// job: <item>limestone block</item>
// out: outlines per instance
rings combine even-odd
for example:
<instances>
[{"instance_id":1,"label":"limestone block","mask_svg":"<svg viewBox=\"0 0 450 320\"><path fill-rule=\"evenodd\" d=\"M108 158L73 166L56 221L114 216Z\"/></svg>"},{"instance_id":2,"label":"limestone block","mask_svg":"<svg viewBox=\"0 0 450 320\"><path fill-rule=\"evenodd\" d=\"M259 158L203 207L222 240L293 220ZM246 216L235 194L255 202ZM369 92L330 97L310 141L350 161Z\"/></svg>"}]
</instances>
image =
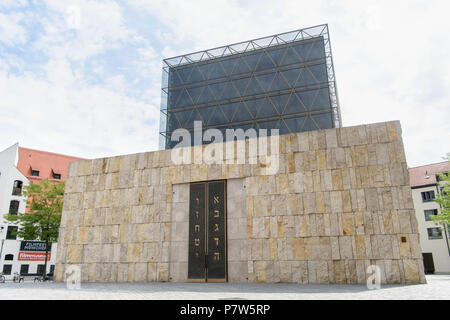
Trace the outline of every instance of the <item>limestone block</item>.
<instances>
[{"instance_id":1,"label":"limestone block","mask_svg":"<svg viewBox=\"0 0 450 320\"><path fill-rule=\"evenodd\" d=\"M337 148L333 148L331 149L327 149L325 150L326 156L326 169L330 169L329 170L338 168L337 167L337 156L339 155L337 150L339 150ZM344 153L344 167L345 165L345 152L342 148L342 150Z\"/></svg>"},{"instance_id":2,"label":"limestone block","mask_svg":"<svg viewBox=\"0 0 450 320\"><path fill-rule=\"evenodd\" d=\"M139 262L140 258L142 251L141 253L142 248L142 244L140 243L128 243L127 252L127 262Z\"/></svg>"},{"instance_id":3,"label":"limestone block","mask_svg":"<svg viewBox=\"0 0 450 320\"><path fill-rule=\"evenodd\" d=\"M263 239L249 239L248 242L248 244L250 248L250 255L251 259L249 260L262 260L263 256Z\"/></svg>"},{"instance_id":4,"label":"limestone block","mask_svg":"<svg viewBox=\"0 0 450 320\"><path fill-rule=\"evenodd\" d=\"M366 130L368 142L370 144L377 144L378 142L376 130L372 125L366 125Z\"/></svg>"},{"instance_id":5,"label":"limestone block","mask_svg":"<svg viewBox=\"0 0 450 320\"><path fill-rule=\"evenodd\" d=\"M268 234L266 234L266 230L265 221L264 217L254 217L252 223L252 238L257 239L264 238L268 237Z\"/></svg>"},{"instance_id":6,"label":"limestone block","mask_svg":"<svg viewBox=\"0 0 450 320\"><path fill-rule=\"evenodd\" d=\"M408 259L403 259L403 265L405 276L406 285L407 284L420 283L419 269L419 265L417 265L421 262L420 260Z\"/></svg>"},{"instance_id":7,"label":"limestone block","mask_svg":"<svg viewBox=\"0 0 450 320\"><path fill-rule=\"evenodd\" d=\"M304 191L303 173L301 172L297 172L292 175L289 176L292 177L293 177L293 182L294 190L292 190L296 193L303 193Z\"/></svg>"},{"instance_id":8,"label":"limestone block","mask_svg":"<svg viewBox=\"0 0 450 320\"><path fill-rule=\"evenodd\" d=\"M128 272L129 266L128 268L128 263L121 263L118 265L118 269L117 280L119 282L127 282L128 280Z\"/></svg>"},{"instance_id":9,"label":"limestone block","mask_svg":"<svg viewBox=\"0 0 450 320\"><path fill-rule=\"evenodd\" d=\"M392 259L394 258L392 246L392 240L390 236L391 235L378 235L377 237L377 241L380 257L384 258L385 259Z\"/></svg>"},{"instance_id":10,"label":"limestone block","mask_svg":"<svg viewBox=\"0 0 450 320\"><path fill-rule=\"evenodd\" d=\"M280 276L280 281L283 283L291 283L292 281L293 274L292 269L292 265L290 261L281 261L279 262Z\"/></svg>"},{"instance_id":11,"label":"limestone block","mask_svg":"<svg viewBox=\"0 0 450 320\"><path fill-rule=\"evenodd\" d=\"M314 192L320 192L322 190L321 186L320 171L316 170L312 172L313 182L313 188Z\"/></svg>"},{"instance_id":12,"label":"limestone block","mask_svg":"<svg viewBox=\"0 0 450 320\"><path fill-rule=\"evenodd\" d=\"M294 260L305 260L305 243L303 238L292 238L292 249L293 251L292 255Z\"/></svg>"},{"instance_id":13,"label":"limestone block","mask_svg":"<svg viewBox=\"0 0 450 320\"><path fill-rule=\"evenodd\" d=\"M345 129L347 137L347 141L349 146L356 146L361 144L358 127L349 127Z\"/></svg>"},{"instance_id":14,"label":"limestone block","mask_svg":"<svg viewBox=\"0 0 450 320\"><path fill-rule=\"evenodd\" d=\"M264 216L270 216L271 214L272 208L272 204L269 197L265 196L258 196L254 198L253 205L253 211L254 215L259 217Z\"/></svg>"},{"instance_id":15,"label":"limestone block","mask_svg":"<svg viewBox=\"0 0 450 320\"><path fill-rule=\"evenodd\" d=\"M295 215L300 214L303 212L303 208L302 197L299 195L293 194L289 194L286 199L287 203L287 214L290 215Z\"/></svg>"},{"instance_id":16,"label":"limestone block","mask_svg":"<svg viewBox=\"0 0 450 320\"><path fill-rule=\"evenodd\" d=\"M300 215L295 217L295 221L296 231L295 236L298 237L307 237L309 233L308 228L308 222L306 216L307 215ZM280 237L280 235L277 236Z\"/></svg>"},{"instance_id":17,"label":"limestone block","mask_svg":"<svg viewBox=\"0 0 450 320\"><path fill-rule=\"evenodd\" d=\"M407 210L399 210L398 212L398 216L399 220L400 228L401 233L412 233L411 219L410 212Z\"/></svg>"},{"instance_id":18,"label":"limestone block","mask_svg":"<svg viewBox=\"0 0 450 320\"><path fill-rule=\"evenodd\" d=\"M378 142L381 143L385 143L389 142L389 139L387 131L386 123L381 123L377 124L370 125L373 126L375 128Z\"/></svg>"},{"instance_id":19,"label":"limestone block","mask_svg":"<svg viewBox=\"0 0 450 320\"><path fill-rule=\"evenodd\" d=\"M309 151L304 154L304 170L307 171L314 171L318 169L316 154L316 152L314 151Z\"/></svg>"},{"instance_id":20,"label":"limestone block","mask_svg":"<svg viewBox=\"0 0 450 320\"><path fill-rule=\"evenodd\" d=\"M295 172L303 172L304 170L304 158L306 157L306 153L304 152L298 152L294 153L294 166Z\"/></svg>"},{"instance_id":21,"label":"limestone block","mask_svg":"<svg viewBox=\"0 0 450 320\"><path fill-rule=\"evenodd\" d=\"M316 221L316 216L313 214L308 214L307 216L306 214L306 219L308 232L308 236L318 236L317 226Z\"/></svg>"},{"instance_id":22,"label":"limestone block","mask_svg":"<svg viewBox=\"0 0 450 320\"><path fill-rule=\"evenodd\" d=\"M357 181L357 188L365 188L374 187L371 183L369 176L368 167L364 166L365 167L356 167L355 169L355 173Z\"/></svg>"},{"instance_id":23,"label":"limestone block","mask_svg":"<svg viewBox=\"0 0 450 320\"><path fill-rule=\"evenodd\" d=\"M294 283L303 284L308 284L308 265L307 261L293 261L291 264L292 275L292 279L290 282Z\"/></svg>"},{"instance_id":24,"label":"limestone block","mask_svg":"<svg viewBox=\"0 0 450 320\"><path fill-rule=\"evenodd\" d=\"M333 261L335 283L340 284L345 284L347 283L347 279L345 269L345 264L344 260L341 260L337 261Z\"/></svg>"},{"instance_id":25,"label":"limestone block","mask_svg":"<svg viewBox=\"0 0 450 320\"><path fill-rule=\"evenodd\" d=\"M310 150L309 145L309 137L308 132L303 132L301 133L297 133L298 149L301 152L308 151Z\"/></svg>"},{"instance_id":26,"label":"limestone block","mask_svg":"<svg viewBox=\"0 0 450 320\"><path fill-rule=\"evenodd\" d=\"M317 212L316 211L316 203L315 194L313 193L304 193L303 196L303 201L304 210L303 210L305 214L309 214Z\"/></svg>"},{"instance_id":27,"label":"limestone block","mask_svg":"<svg viewBox=\"0 0 450 320\"><path fill-rule=\"evenodd\" d=\"M387 122L386 124L387 134L389 141L396 141L400 139L401 139L402 131L399 121L395 121L391 122Z\"/></svg>"},{"instance_id":28,"label":"limestone block","mask_svg":"<svg viewBox=\"0 0 450 320\"><path fill-rule=\"evenodd\" d=\"M339 238L339 247L341 259L353 259L352 236L342 236L340 237Z\"/></svg>"},{"instance_id":29,"label":"limestone block","mask_svg":"<svg viewBox=\"0 0 450 320\"><path fill-rule=\"evenodd\" d=\"M322 170L320 171L321 177L321 186L323 191L329 191L333 190L333 184L332 175L332 171L330 170Z\"/></svg>"},{"instance_id":30,"label":"limestone block","mask_svg":"<svg viewBox=\"0 0 450 320\"><path fill-rule=\"evenodd\" d=\"M303 177L304 191L307 192L314 192L314 183L313 176L312 172L309 171L304 173Z\"/></svg>"},{"instance_id":31,"label":"limestone block","mask_svg":"<svg viewBox=\"0 0 450 320\"><path fill-rule=\"evenodd\" d=\"M409 235L409 240L411 251L411 257L415 259L422 259L422 251L420 246L419 235L420 234L414 233Z\"/></svg>"},{"instance_id":32,"label":"limestone block","mask_svg":"<svg viewBox=\"0 0 450 320\"><path fill-rule=\"evenodd\" d=\"M227 221L227 225L228 239L240 240L244 240L247 239L247 219L245 218L238 218L232 219L229 217ZM272 234L271 229L268 233ZM272 216L271 218L268 219L272 219Z\"/></svg>"},{"instance_id":33,"label":"limestone block","mask_svg":"<svg viewBox=\"0 0 450 320\"><path fill-rule=\"evenodd\" d=\"M83 258L83 246L81 245L69 245L68 247L67 254L66 263L81 263Z\"/></svg>"},{"instance_id":34,"label":"limestone block","mask_svg":"<svg viewBox=\"0 0 450 320\"><path fill-rule=\"evenodd\" d=\"M307 261L307 266L308 272L307 270L308 279L308 283L312 284L317 283L318 283L317 274L318 269L317 267L318 261Z\"/></svg>"},{"instance_id":35,"label":"limestone block","mask_svg":"<svg viewBox=\"0 0 450 320\"><path fill-rule=\"evenodd\" d=\"M247 261L230 261L228 264L228 281L232 283L244 283L248 281L248 265ZM186 269L187 271L187 267L186 265Z\"/></svg>"},{"instance_id":36,"label":"limestone block","mask_svg":"<svg viewBox=\"0 0 450 320\"><path fill-rule=\"evenodd\" d=\"M414 210L409 210L410 214L410 218L411 226L412 233L418 234L419 232L418 227L418 223L416 215Z\"/></svg>"},{"instance_id":37,"label":"limestone block","mask_svg":"<svg viewBox=\"0 0 450 320\"><path fill-rule=\"evenodd\" d=\"M367 206L367 210L376 211L380 210L379 209L379 206L377 189L373 188L369 188L371 189L364 189L366 205Z\"/></svg>"},{"instance_id":38,"label":"limestone block","mask_svg":"<svg viewBox=\"0 0 450 320\"><path fill-rule=\"evenodd\" d=\"M342 219L341 215L336 213L332 213L334 214L330 214L330 233L332 236L336 236L341 235L342 231L342 223L341 219Z\"/></svg>"},{"instance_id":39,"label":"limestone block","mask_svg":"<svg viewBox=\"0 0 450 320\"><path fill-rule=\"evenodd\" d=\"M348 236L356 234L355 233L355 226L354 215L352 212L342 213L342 218L343 234Z\"/></svg>"},{"instance_id":40,"label":"limestone block","mask_svg":"<svg viewBox=\"0 0 450 320\"><path fill-rule=\"evenodd\" d=\"M189 221L189 211L188 213L189 208L188 204L179 202L180 203L172 203L172 221L175 222L185 222Z\"/></svg>"},{"instance_id":41,"label":"limestone block","mask_svg":"<svg viewBox=\"0 0 450 320\"><path fill-rule=\"evenodd\" d=\"M280 174L276 176L277 189L277 193L281 194L285 194L289 193L289 180L287 175L285 174Z\"/></svg>"},{"instance_id":42,"label":"limestone block","mask_svg":"<svg viewBox=\"0 0 450 320\"><path fill-rule=\"evenodd\" d=\"M186 262L176 262L174 263L170 263L169 266L169 281L171 282L175 282L180 283L187 282L188 278L188 263ZM156 272L152 272L151 277L153 282L154 281L155 281L156 276ZM231 261L228 265L230 270ZM156 268L155 264L152 264L152 268L153 266Z\"/></svg>"},{"instance_id":43,"label":"limestone block","mask_svg":"<svg viewBox=\"0 0 450 320\"><path fill-rule=\"evenodd\" d=\"M349 261L345 261L345 271L347 279L347 283L350 284L356 284L358 280L357 278L356 261L354 260L347 260Z\"/></svg>"},{"instance_id":44,"label":"limestone block","mask_svg":"<svg viewBox=\"0 0 450 320\"><path fill-rule=\"evenodd\" d=\"M187 222L173 222L172 224L173 230L172 228L173 241L177 241L182 242L180 241L185 241L185 239L188 239L188 231L189 223Z\"/></svg>"},{"instance_id":45,"label":"limestone block","mask_svg":"<svg viewBox=\"0 0 450 320\"><path fill-rule=\"evenodd\" d=\"M92 160L81 160L83 161L79 161L77 173L78 173L78 176L84 176L91 175L92 173Z\"/></svg>"},{"instance_id":46,"label":"limestone block","mask_svg":"<svg viewBox=\"0 0 450 320\"><path fill-rule=\"evenodd\" d=\"M339 191L332 191L334 192L330 192L331 206L331 211L334 213L339 213L343 212L342 197L342 193Z\"/></svg>"},{"instance_id":47,"label":"limestone block","mask_svg":"<svg viewBox=\"0 0 450 320\"><path fill-rule=\"evenodd\" d=\"M245 179L231 179L227 180L227 197L229 200L233 198L238 198L238 199L242 198L243 194L244 193L246 188Z\"/></svg>"},{"instance_id":48,"label":"limestone block","mask_svg":"<svg viewBox=\"0 0 450 320\"><path fill-rule=\"evenodd\" d=\"M135 263L134 266L134 277L133 282L146 282L147 280L147 267L148 269L147 263Z\"/></svg>"},{"instance_id":49,"label":"limestone block","mask_svg":"<svg viewBox=\"0 0 450 320\"><path fill-rule=\"evenodd\" d=\"M322 170L327 169L327 157L326 150L316 150L317 168L317 170Z\"/></svg>"},{"instance_id":50,"label":"limestone block","mask_svg":"<svg viewBox=\"0 0 450 320\"><path fill-rule=\"evenodd\" d=\"M157 266L158 279L156 280L159 282L168 282L169 274L169 268L168 263L158 263Z\"/></svg>"},{"instance_id":51,"label":"limestone block","mask_svg":"<svg viewBox=\"0 0 450 320\"><path fill-rule=\"evenodd\" d=\"M266 261L256 261L254 264L255 271L254 269L255 274L255 278L256 282L260 283L264 283L267 281L266 264L267 264Z\"/></svg>"},{"instance_id":52,"label":"limestone block","mask_svg":"<svg viewBox=\"0 0 450 320\"><path fill-rule=\"evenodd\" d=\"M157 267L157 263L151 262L147 264L147 281L150 282L156 282L158 279Z\"/></svg>"},{"instance_id":53,"label":"limestone block","mask_svg":"<svg viewBox=\"0 0 450 320\"><path fill-rule=\"evenodd\" d=\"M337 138L337 133L336 129L334 129L324 130L326 142L326 146L328 149L332 148L336 148L338 147Z\"/></svg>"},{"instance_id":54,"label":"limestone block","mask_svg":"<svg viewBox=\"0 0 450 320\"><path fill-rule=\"evenodd\" d=\"M315 192L316 211L317 213L321 213L322 214L326 212L324 196L324 193L322 192L317 192L316 194Z\"/></svg>"}]
</instances>

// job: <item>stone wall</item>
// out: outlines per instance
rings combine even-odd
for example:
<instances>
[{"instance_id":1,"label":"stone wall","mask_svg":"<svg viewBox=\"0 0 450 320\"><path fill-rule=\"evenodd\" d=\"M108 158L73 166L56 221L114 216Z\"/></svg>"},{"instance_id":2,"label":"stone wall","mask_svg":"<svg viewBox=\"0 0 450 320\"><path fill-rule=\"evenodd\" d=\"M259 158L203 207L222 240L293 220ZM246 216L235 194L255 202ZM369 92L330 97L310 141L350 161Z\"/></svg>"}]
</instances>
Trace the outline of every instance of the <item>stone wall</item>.
<instances>
[{"instance_id":1,"label":"stone wall","mask_svg":"<svg viewBox=\"0 0 450 320\"><path fill-rule=\"evenodd\" d=\"M220 165L193 164L176 166L171 161L171 150L76 162L69 165L55 276L58 281L63 281L66 268L71 265L80 265L83 282L118 282L187 281L188 221L189 182L227 179L228 278L230 282L343 283L366 283L366 270L369 265L379 265L383 283L425 283L421 251L399 121L376 124L280 136L280 167L275 175L265 175L264 164Z\"/></svg>"}]
</instances>

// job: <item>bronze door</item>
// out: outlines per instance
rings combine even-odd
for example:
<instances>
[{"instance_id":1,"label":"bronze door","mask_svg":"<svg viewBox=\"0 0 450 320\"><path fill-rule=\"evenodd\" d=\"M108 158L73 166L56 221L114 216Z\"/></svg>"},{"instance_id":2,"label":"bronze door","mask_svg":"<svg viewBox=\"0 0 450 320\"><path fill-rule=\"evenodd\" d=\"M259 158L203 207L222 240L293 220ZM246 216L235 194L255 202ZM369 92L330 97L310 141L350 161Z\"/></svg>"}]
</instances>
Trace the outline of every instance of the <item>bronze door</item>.
<instances>
[{"instance_id":1,"label":"bronze door","mask_svg":"<svg viewBox=\"0 0 450 320\"><path fill-rule=\"evenodd\" d=\"M226 229L226 181L213 181L215 182L192 183L190 187L189 230L189 250L188 277L189 281L208 282L226 282L227 278Z\"/></svg>"}]
</instances>

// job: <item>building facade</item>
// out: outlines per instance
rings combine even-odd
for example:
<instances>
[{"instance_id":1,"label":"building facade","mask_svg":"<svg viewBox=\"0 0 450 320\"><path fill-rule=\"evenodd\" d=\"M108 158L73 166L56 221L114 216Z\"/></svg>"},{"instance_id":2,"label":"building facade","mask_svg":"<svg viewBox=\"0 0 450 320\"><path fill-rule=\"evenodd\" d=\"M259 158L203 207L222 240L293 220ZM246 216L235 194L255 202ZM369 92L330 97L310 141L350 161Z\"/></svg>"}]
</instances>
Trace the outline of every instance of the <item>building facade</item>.
<instances>
[{"instance_id":1,"label":"building facade","mask_svg":"<svg viewBox=\"0 0 450 320\"><path fill-rule=\"evenodd\" d=\"M433 201L435 197L440 191L437 182L437 174L441 174L450 172L450 166L449 162L440 162L442 163L433 164L409 169L411 182L412 193L415 210L419 228L420 241L423 254L425 273L450 274L450 248L449 244L450 240L449 230L449 226L438 226L431 220L431 216L441 214L441 209L439 204Z\"/></svg>"},{"instance_id":2,"label":"building facade","mask_svg":"<svg viewBox=\"0 0 450 320\"><path fill-rule=\"evenodd\" d=\"M245 141L246 162L238 163L236 154L214 163L196 162L189 156L186 162L174 164L177 152L186 152L191 156L207 153L212 145L201 146L74 162L70 164L66 188L55 275L57 282L66 280L66 270L74 266L80 268L82 282L210 282L311 283L366 284L368 266L379 266L382 283L412 284L425 282L422 254L399 121L353 127L330 129L282 135L270 142L270 152L253 159L247 156L252 145L261 145L261 139ZM238 148L238 141L213 145L223 151Z\"/></svg>"},{"instance_id":3,"label":"building facade","mask_svg":"<svg viewBox=\"0 0 450 320\"><path fill-rule=\"evenodd\" d=\"M204 131L211 128L220 130L224 136L226 129L278 129L281 134L286 134L339 127L342 125L338 100L329 33L327 24L314 27L285 33L185 55L164 60L161 109L160 142L160 149L170 149L178 143L178 139L172 140L172 133L178 129L186 129L193 133L195 121L202 121ZM197 144L193 139L191 145Z\"/></svg>"},{"instance_id":4,"label":"building facade","mask_svg":"<svg viewBox=\"0 0 450 320\"><path fill-rule=\"evenodd\" d=\"M22 214L27 212L26 203L27 199L23 194L23 188L31 183L37 183L41 180L49 180L55 183L65 180L69 162L82 159L79 158L20 147L18 143L0 152L0 213L1 217L0 224L0 239L1 243L0 252L0 272L3 272L7 280L11 280L15 273L41 273L44 267L45 255L45 247L36 242L18 239L16 233L18 226L12 225L6 222L3 218L3 214ZM53 243L49 251L47 272L53 271L55 265L57 244Z\"/></svg>"}]
</instances>

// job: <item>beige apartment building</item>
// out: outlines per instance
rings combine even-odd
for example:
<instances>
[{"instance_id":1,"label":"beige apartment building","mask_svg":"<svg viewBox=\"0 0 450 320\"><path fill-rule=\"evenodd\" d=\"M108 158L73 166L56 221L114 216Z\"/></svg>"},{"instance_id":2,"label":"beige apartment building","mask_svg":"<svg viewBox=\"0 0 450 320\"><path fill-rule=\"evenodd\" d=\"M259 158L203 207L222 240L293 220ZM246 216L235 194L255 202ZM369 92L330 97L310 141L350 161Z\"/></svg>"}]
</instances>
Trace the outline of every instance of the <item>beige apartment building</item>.
<instances>
[{"instance_id":1,"label":"beige apartment building","mask_svg":"<svg viewBox=\"0 0 450 320\"><path fill-rule=\"evenodd\" d=\"M425 272L429 274L441 274L450 273L450 252L449 239L450 235L448 226L442 228L438 226L433 222L431 217L441 213L441 209L439 204L433 201L435 197L439 192L439 187L437 181L437 174L450 172L450 167L449 162L445 162L437 163L409 169L413 200L419 228L420 240L424 261Z\"/></svg>"}]
</instances>

